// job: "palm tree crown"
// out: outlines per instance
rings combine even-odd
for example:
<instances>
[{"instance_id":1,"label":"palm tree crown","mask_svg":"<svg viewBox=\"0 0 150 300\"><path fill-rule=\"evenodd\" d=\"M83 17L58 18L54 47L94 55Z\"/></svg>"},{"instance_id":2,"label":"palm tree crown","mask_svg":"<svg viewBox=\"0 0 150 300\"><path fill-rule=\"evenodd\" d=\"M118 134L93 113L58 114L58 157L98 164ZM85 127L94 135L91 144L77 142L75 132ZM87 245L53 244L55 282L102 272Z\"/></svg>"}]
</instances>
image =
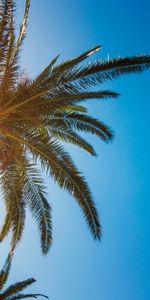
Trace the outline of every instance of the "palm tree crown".
<instances>
[{"instance_id":1,"label":"palm tree crown","mask_svg":"<svg viewBox=\"0 0 150 300\"><path fill-rule=\"evenodd\" d=\"M25 223L26 207L30 209L38 225L41 238L41 246L43 253L47 253L52 241L51 207L46 198L46 188L36 164L40 164L42 170L54 179L60 187L67 190L79 204L92 234L95 239L101 239L101 225L94 201L87 182L75 165L67 151L63 149L62 141L78 146L92 155L96 156L93 146L76 132L87 132L95 135L107 143L113 139L112 130L105 124L89 115L86 108L83 104L86 100L95 99L102 100L109 97L114 98L118 97L118 93L108 90L101 90L95 91L93 87L128 73L141 72L150 66L150 56L147 55L101 60L84 65L80 64L95 52L100 50L100 45L72 59L57 65L58 55L49 64L36 78L32 79L21 75L19 63L19 55L26 32L27 23L30 1L26 0L25 13L18 37L15 36L14 12L15 8L13 0L0 1L0 115L0 157L1 183L6 212L5 220L0 232L0 241L2 241L9 231L12 230L12 250L21 238Z\"/></svg>"},{"instance_id":2,"label":"palm tree crown","mask_svg":"<svg viewBox=\"0 0 150 300\"><path fill-rule=\"evenodd\" d=\"M10 270L12 257L11 255L8 255L8 257L6 261L4 266L0 272L0 300L13 300L29 298L37 298L39 295L48 299L48 297L42 294L35 294L31 293L26 294L22 293L23 290L36 281L34 278L30 278L26 280L19 282L16 283L11 285L5 289L4 288L8 278Z\"/></svg>"}]
</instances>

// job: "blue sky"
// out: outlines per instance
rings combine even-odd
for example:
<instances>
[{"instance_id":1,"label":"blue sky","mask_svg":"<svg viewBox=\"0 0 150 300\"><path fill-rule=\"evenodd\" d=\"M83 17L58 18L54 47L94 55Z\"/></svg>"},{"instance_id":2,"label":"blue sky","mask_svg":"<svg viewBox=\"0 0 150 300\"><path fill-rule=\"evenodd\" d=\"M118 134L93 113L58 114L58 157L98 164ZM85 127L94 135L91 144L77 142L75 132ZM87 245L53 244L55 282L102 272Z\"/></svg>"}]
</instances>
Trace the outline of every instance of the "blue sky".
<instances>
[{"instance_id":1,"label":"blue sky","mask_svg":"<svg viewBox=\"0 0 150 300\"><path fill-rule=\"evenodd\" d=\"M89 183L100 214L103 228L103 237L101 243L94 243L83 218L80 210L73 199L65 192L58 189L51 179L47 180L49 199L53 206L53 245L47 257L43 257L40 251L39 238L36 226L29 214L23 240L17 249L14 259L10 280L14 281L34 276L38 281L31 290L45 293L53 300L150 300L150 294L149 282L150 276L150 236L149 232L150 208L150 189L149 178L150 162L149 158L150 148L149 136L150 120L150 88L150 70L142 74L134 74L125 76L118 80L107 84L108 87L122 94L117 100L108 100L100 103L94 100L87 104L90 114L104 121L114 129L116 137L113 144L106 145L96 138L89 136L89 140L93 143L98 154L97 160L82 151L70 146L65 147L70 151L76 163L84 173ZM61 54L60 59L68 59L98 44L103 46L102 50L90 59L120 56L150 53L150 39L149 35L150 21L149 15L150 5L149 0L145 1L89 0L72 1L66 0L45 1L31 0L31 8L28 32L21 58L23 68L32 76L41 71L55 55ZM1 246L0 253L3 258L7 253L9 239ZM20 24L24 1L17 1L19 7L17 20Z\"/></svg>"}]
</instances>

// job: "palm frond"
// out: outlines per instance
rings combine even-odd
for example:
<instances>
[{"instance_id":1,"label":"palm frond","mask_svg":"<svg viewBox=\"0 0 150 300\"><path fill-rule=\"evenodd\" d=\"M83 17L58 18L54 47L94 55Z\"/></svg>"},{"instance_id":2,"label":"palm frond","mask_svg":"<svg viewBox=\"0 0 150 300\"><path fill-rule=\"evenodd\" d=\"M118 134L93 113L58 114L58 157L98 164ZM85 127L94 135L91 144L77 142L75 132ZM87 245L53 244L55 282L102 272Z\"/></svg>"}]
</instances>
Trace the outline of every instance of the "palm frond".
<instances>
[{"instance_id":1,"label":"palm frond","mask_svg":"<svg viewBox=\"0 0 150 300\"><path fill-rule=\"evenodd\" d=\"M60 187L65 189L71 193L77 201L81 207L84 213L84 215L93 234L94 238L100 238L101 231L97 212L88 186L84 179L78 171L67 153L63 151L63 148L55 142L50 141L48 146L47 144L47 150L45 146L44 153L40 146L35 143L36 147L31 145L28 145L31 152L35 157L40 159L41 165L48 171L49 169L50 174L59 185ZM32 137L32 141L37 140Z\"/></svg>"},{"instance_id":2,"label":"palm frond","mask_svg":"<svg viewBox=\"0 0 150 300\"><path fill-rule=\"evenodd\" d=\"M21 47L26 34L26 30L27 26L28 17L30 5L30 0L26 0L25 11L24 10L24 15L22 23L20 27L20 31L19 34L15 47L14 52L12 56L12 60L16 59L16 57L17 57L20 50L20 46Z\"/></svg>"},{"instance_id":3,"label":"palm frond","mask_svg":"<svg viewBox=\"0 0 150 300\"><path fill-rule=\"evenodd\" d=\"M51 212L51 208L45 196L46 190L45 192L45 187L43 181L34 166L28 163L28 167L26 181L24 189L24 192L27 203L37 223L39 230L41 238L41 247L43 254L46 254L48 251L52 242L52 231Z\"/></svg>"},{"instance_id":4,"label":"palm frond","mask_svg":"<svg viewBox=\"0 0 150 300\"><path fill-rule=\"evenodd\" d=\"M86 66L75 67L71 69L64 70L57 74L53 73L49 78L42 83L42 87L40 84L38 91L36 91L37 96L41 95L49 91L52 93L56 91L60 93L67 92L71 93L80 92L92 86L97 85L97 83L103 83L104 81L119 77L124 74L130 73L141 72L149 68L150 64L150 55L142 55L140 56L129 57L113 59L108 61L103 60L99 60L95 63L91 63Z\"/></svg>"},{"instance_id":5,"label":"palm frond","mask_svg":"<svg viewBox=\"0 0 150 300\"><path fill-rule=\"evenodd\" d=\"M101 48L101 46L97 46L93 48L78 56L77 57L70 60L68 60L56 66L54 66L59 56L59 55L56 56L44 70L43 72L39 74L39 75L33 82L30 87L38 86L39 89L39 86L47 81L51 75L54 76L52 75L58 76L56 75L62 72L62 71L67 70L74 67L74 66L79 64L80 62L84 60L95 52L100 50Z\"/></svg>"},{"instance_id":6,"label":"palm frond","mask_svg":"<svg viewBox=\"0 0 150 300\"><path fill-rule=\"evenodd\" d=\"M40 88L39 87L39 85L41 85L44 81L48 79L52 73L53 66L54 66L59 57L59 55L57 55L49 64L33 81L30 85L30 89L36 87Z\"/></svg>"},{"instance_id":7,"label":"palm frond","mask_svg":"<svg viewBox=\"0 0 150 300\"><path fill-rule=\"evenodd\" d=\"M2 290L8 278L11 266L12 256L9 254L7 257L6 261L5 262L4 266L0 272L0 290Z\"/></svg>"},{"instance_id":8,"label":"palm frond","mask_svg":"<svg viewBox=\"0 0 150 300\"><path fill-rule=\"evenodd\" d=\"M53 110L59 109L65 107L63 106L73 105L74 103L78 103L85 100L94 98L97 99L104 99L109 97L114 98L118 97L119 95L120 94L111 91L107 91L93 92L87 92L83 93L81 92L76 94L74 93L58 93L53 96L54 90L50 92L48 91L50 90L44 90L37 93L36 93L21 102L15 104L10 107L7 108L4 113L5 114L5 118L11 113L18 110L23 109L21 108L28 110L29 105L32 101L34 105L35 102L38 108L38 111L45 110L45 105L46 107L46 111L48 111L48 109ZM0 114L3 115L3 112Z\"/></svg>"},{"instance_id":9,"label":"palm frond","mask_svg":"<svg viewBox=\"0 0 150 300\"><path fill-rule=\"evenodd\" d=\"M8 1L8 13L7 11L8 17L7 15L8 21L8 26L7 24L8 30L8 45L5 57L5 61L3 69L3 77L1 81L1 87L4 93L7 93L10 88L11 90L13 86L16 82L18 67L17 62L13 63L12 60L12 56L14 49L15 38L14 25L14 14L15 6L13 1L11 0Z\"/></svg>"},{"instance_id":10,"label":"palm frond","mask_svg":"<svg viewBox=\"0 0 150 300\"><path fill-rule=\"evenodd\" d=\"M99 45L89 50L74 58L70 60L68 60L64 62L53 68L53 74L55 74L55 75L67 70L71 68L72 68L77 65L81 62L86 59L93 54L101 49L101 46Z\"/></svg>"},{"instance_id":11,"label":"palm frond","mask_svg":"<svg viewBox=\"0 0 150 300\"><path fill-rule=\"evenodd\" d=\"M70 77L69 82L73 81L73 82L77 81L79 85L86 87L97 84L98 83L102 83L109 80L115 79L125 74L134 73L139 73L143 71L148 69L150 66L150 56L148 55L139 55L141 56L125 57L110 59L109 61L105 61L101 60L90 64L77 70L76 71L76 77L75 77L73 72L73 77L72 79L70 74Z\"/></svg>"},{"instance_id":12,"label":"palm frond","mask_svg":"<svg viewBox=\"0 0 150 300\"><path fill-rule=\"evenodd\" d=\"M4 69L4 68L6 60L7 52L9 48L10 34L10 22L11 16L10 12L11 4L9 0L6 0L5 2L1 4L1 8L0 25L0 78L1 80L3 75Z\"/></svg>"},{"instance_id":13,"label":"palm frond","mask_svg":"<svg viewBox=\"0 0 150 300\"><path fill-rule=\"evenodd\" d=\"M48 126L50 130L54 127L60 128L62 127L66 129L71 129L79 131L83 131L89 133L94 134L101 138L104 142L112 141L114 137L114 135L111 129L104 123L88 115L75 113L66 113L59 111L61 112L57 112L53 115L52 113L49 117L50 118L45 118L44 121L45 126Z\"/></svg>"},{"instance_id":14,"label":"palm frond","mask_svg":"<svg viewBox=\"0 0 150 300\"><path fill-rule=\"evenodd\" d=\"M103 90L104 91L90 92L71 93L67 93L69 92L64 93L60 91L56 93L57 94L53 96L54 91L51 91L47 93L42 97L41 106L47 104L47 108L49 105L50 111L55 110L58 108L59 110L61 106L64 107L62 106L83 102L89 99L89 100L94 99L98 99L102 100L108 98L115 98L119 96L119 94L115 92L106 90L107 91ZM39 104L40 106L40 102L39 100Z\"/></svg>"},{"instance_id":15,"label":"palm frond","mask_svg":"<svg viewBox=\"0 0 150 300\"><path fill-rule=\"evenodd\" d=\"M30 298L34 298L35 299L39 297L43 297L47 299L49 299L49 297L43 294L20 294L14 297L9 298L9 300L16 300Z\"/></svg>"},{"instance_id":16,"label":"palm frond","mask_svg":"<svg viewBox=\"0 0 150 300\"><path fill-rule=\"evenodd\" d=\"M11 222L11 226L13 234L12 233L12 238L11 249L13 250L15 247L17 243L21 238L24 227L25 217L25 203L23 197L23 188L24 184L22 176L17 164L16 163L12 163L5 171L2 176L1 179L2 188L3 196L7 212L8 214L9 212L10 219L6 219L5 227L10 226L8 223ZM4 232L3 230L3 239L7 233L6 229Z\"/></svg>"},{"instance_id":17,"label":"palm frond","mask_svg":"<svg viewBox=\"0 0 150 300\"><path fill-rule=\"evenodd\" d=\"M10 300L10 297L14 297L16 296L23 290L36 281L34 278L29 278L29 279L22 281L16 283L11 285L6 289L5 290L0 296L1 300L4 300L9 298Z\"/></svg>"},{"instance_id":18,"label":"palm frond","mask_svg":"<svg viewBox=\"0 0 150 300\"><path fill-rule=\"evenodd\" d=\"M50 139L47 142L47 137L44 139L40 137L40 132L38 135L33 133L24 132L24 139L18 137L15 133L7 132L7 135L11 138L25 145L30 150L32 155L35 160L39 159L42 167L47 171L58 184L62 188L66 189L77 201L81 207L90 229L94 237L99 239L101 235L101 226L99 222L98 214L94 203L92 197L90 190L85 180L81 175L72 161L68 153L64 151L62 147L55 141ZM43 148L43 142L44 144L44 151Z\"/></svg>"},{"instance_id":19,"label":"palm frond","mask_svg":"<svg viewBox=\"0 0 150 300\"><path fill-rule=\"evenodd\" d=\"M46 295L37 293L33 293L27 294L21 293L23 290L32 284L36 281L34 278L30 278L26 280L18 282L14 284L12 284L8 287L4 289L4 287L7 281L9 274L12 261L13 252L9 252L9 254L1 271L0 272L0 299L3 300L13 300L29 298L37 298L40 296L48 299L48 297Z\"/></svg>"},{"instance_id":20,"label":"palm frond","mask_svg":"<svg viewBox=\"0 0 150 300\"><path fill-rule=\"evenodd\" d=\"M12 230L11 250L13 251L18 242L22 237L25 221L26 208L30 208L39 228L42 252L46 254L51 244L52 240L51 207L47 199L45 186L41 178L42 174L36 170L35 165L40 163L41 169L54 179L60 187L69 192L75 199L82 209L85 218L94 238L101 238L101 226L97 210L89 187L84 177L77 168L69 154L62 145L64 141L78 146L94 156L96 155L94 148L80 133L87 133L94 134L105 142L112 141L114 134L109 126L87 114L86 102L96 99L100 102L107 98L117 98L119 94L110 90L96 89L97 85L130 73L142 72L150 67L150 55L144 55L114 58L107 60L101 59L83 65L83 61L99 50L102 46L97 46L72 59L58 63L57 55L40 74L31 80L28 75L22 74L19 62L19 55L26 33L30 4L30 0L26 0L24 14L18 37L16 39L14 15L15 11L15 0L1 0L0 5L0 123L0 166L2 191L6 210L6 216L0 232L0 242ZM21 295L13 293L10 297L6 295L7 300L20 299ZM29 294L22 294L25 299ZM31 297L36 297L34 293Z\"/></svg>"},{"instance_id":21,"label":"palm frond","mask_svg":"<svg viewBox=\"0 0 150 300\"><path fill-rule=\"evenodd\" d=\"M6 237L10 230L12 225L12 219L10 213L8 211L8 207L6 207L6 214L5 219L0 231L0 242L2 242L5 237Z\"/></svg>"},{"instance_id":22,"label":"palm frond","mask_svg":"<svg viewBox=\"0 0 150 300\"><path fill-rule=\"evenodd\" d=\"M49 132L50 136L56 138L56 139L67 143L71 143L77 146L86 151L93 156L96 156L96 153L92 145L85 140L72 130L66 126L62 127L63 126L54 126L54 123L51 127L47 127L49 128Z\"/></svg>"}]
</instances>

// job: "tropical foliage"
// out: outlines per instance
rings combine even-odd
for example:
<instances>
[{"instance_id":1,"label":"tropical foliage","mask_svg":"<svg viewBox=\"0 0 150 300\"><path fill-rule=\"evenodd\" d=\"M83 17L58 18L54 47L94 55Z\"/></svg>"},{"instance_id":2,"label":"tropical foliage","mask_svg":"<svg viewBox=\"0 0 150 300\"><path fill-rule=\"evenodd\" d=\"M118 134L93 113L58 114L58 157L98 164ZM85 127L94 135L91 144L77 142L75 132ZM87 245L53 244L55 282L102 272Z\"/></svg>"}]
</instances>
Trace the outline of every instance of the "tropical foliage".
<instances>
[{"instance_id":1,"label":"tropical foliage","mask_svg":"<svg viewBox=\"0 0 150 300\"><path fill-rule=\"evenodd\" d=\"M26 294L22 293L24 289L31 285L32 284L36 281L34 278L30 278L26 280L19 282L16 283L11 285L5 289L4 288L6 283L8 279L9 274L11 265L12 257L11 255L8 255L7 259L4 265L4 266L0 272L0 300L13 300L29 298L38 298L36 297L41 296L47 298L49 298L48 297L42 294L36 294L30 293Z\"/></svg>"},{"instance_id":2,"label":"tropical foliage","mask_svg":"<svg viewBox=\"0 0 150 300\"><path fill-rule=\"evenodd\" d=\"M11 248L14 249L17 243L21 238L25 223L26 208L30 209L38 225L41 238L42 253L47 253L52 241L51 207L46 197L46 188L42 178L41 171L52 177L59 187L68 191L78 203L82 210L90 230L95 239L101 239L101 226L98 214L88 185L85 179L74 163L68 152L64 148L64 142L73 144L83 149L93 156L97 156L93 146L79 134L83 132L95 135L103 141L107 143L113 139L112 130L105 124L89 115L84 103L92 99L102 100L106 98L117 98L119 93L109 90L95 90L94 87L107 81L115 79L125 74L145 71L150 65L150 56L146 55L100 60L86 64L80 64L102 47L98 46L72 59L57 64L58 56L54 58L44 70L33 80L22 74L19 62L20 51L22 47L26 32L30 1L26 0L25 13L18 37L16 37L14 17L15 11L15 3L11 0L0 1L0 118L0 156L1 184L6 211L6 217L0 233L1 242L11 229L12 239Z\"/></svg>"}]
</instances>

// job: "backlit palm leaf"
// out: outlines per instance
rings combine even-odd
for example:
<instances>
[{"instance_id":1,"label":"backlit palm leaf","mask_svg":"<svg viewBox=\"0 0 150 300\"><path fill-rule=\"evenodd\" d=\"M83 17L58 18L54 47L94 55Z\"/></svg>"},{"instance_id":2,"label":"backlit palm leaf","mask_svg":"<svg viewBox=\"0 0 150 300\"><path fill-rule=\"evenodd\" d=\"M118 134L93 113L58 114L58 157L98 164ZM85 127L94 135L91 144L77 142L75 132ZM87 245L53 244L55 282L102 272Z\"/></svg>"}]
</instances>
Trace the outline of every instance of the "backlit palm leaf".
<instances>
[{"instance_id":1,"label":"backlit palm leaf","mask_svg":"<svg viewBox=\"0 0 150 300\"><path fill-rule=\"evenodd\" d=\"M46 197L46 189L36 164L49 176L62 188L68 191L80 206L94 239L101 239L101 226L97 210L89 187L85 179L72 160L69 154L64 148L64 143L71 143L81 148L94 156L96 155L94 148L86 139L79 135L81 132L93 134L105 142L112 141L114 135L109 126L87 114L86 101L101 101L107 98L115 98L120 95L112 90L94 89L99 85L108 80L115 79L122 75L130 73L141 72L150 67L150 55L120 58L113 58L109 60L97 60L86 65L82 62L102 47L98 46L74 58L59 64L57 55L42 72L34 80L22 73L19 64L19 55L26 34L30 1L26 0L25 12L18 36L16 38L14 19L15 3L10 0L2 0L0 4L0 126L0 157L1 183L6 212L4 223L0 231L0 242L12 230L12 238L11 249L13 250L21 238L25 223L26 208L30 209L37 223L40 233L42 253L47 253L52 241L51 207ZM12 292L12 300L16 299ZM22 294L22 299L28 296Z\"/></svg>"}]
</instances>

